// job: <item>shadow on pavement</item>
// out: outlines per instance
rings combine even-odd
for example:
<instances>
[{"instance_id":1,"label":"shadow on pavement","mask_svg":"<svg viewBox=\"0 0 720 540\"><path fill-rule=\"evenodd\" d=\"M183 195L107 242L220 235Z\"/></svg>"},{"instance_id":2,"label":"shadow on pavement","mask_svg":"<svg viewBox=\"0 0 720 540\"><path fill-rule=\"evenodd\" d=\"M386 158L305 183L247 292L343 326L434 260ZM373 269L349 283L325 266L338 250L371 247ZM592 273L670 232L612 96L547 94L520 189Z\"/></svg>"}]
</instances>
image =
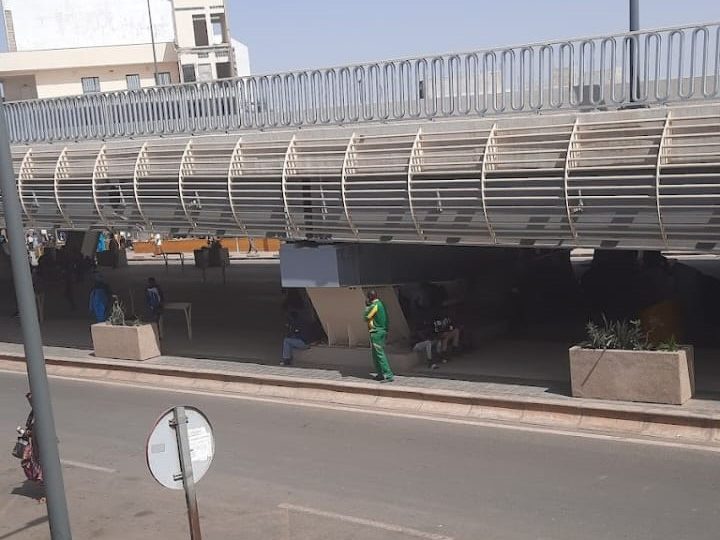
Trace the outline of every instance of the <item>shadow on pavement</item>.
<instances>
[{"instance_id":1,"label":"shadow on pavement","mask_svg":"<svg viewBox=\"0 0 720 540\"><path fill-rule=\"evenodd\" d=\"M8 539L26 530L45 523L49 520L47 516L43 516L43 517L32 520L28 522L24 525L1 536L0 535L0 540Z\"/></svg>"},{"instance_id":2,"label":"shadow on pavement","mask_svg":"<svg viewBox=\"0 0 720 540\"><path fill-rule=\"evenodd\" d=\"M26 479L22 486L14 488L11 492L12 495L17 495L25 497L32 499L39 500L45 497L45 493L44 486Z\"/></svg>"}]
</instances>

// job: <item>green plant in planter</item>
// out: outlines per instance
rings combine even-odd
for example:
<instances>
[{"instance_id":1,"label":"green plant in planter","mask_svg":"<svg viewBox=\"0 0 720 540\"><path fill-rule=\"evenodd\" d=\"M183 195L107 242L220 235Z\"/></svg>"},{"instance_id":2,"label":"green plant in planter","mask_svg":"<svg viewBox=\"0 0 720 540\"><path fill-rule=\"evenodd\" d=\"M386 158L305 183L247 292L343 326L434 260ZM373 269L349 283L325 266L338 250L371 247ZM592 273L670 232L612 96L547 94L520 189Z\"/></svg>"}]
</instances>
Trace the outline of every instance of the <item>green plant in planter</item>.
<instances>
[{"instance_id":1,"label":"green plant in planter","mask_svg":"<svg viewBox=\"0 0 720 540\"><path fill-rule=\"evenodd\" d=\"M652 348L648 340L648 334L643 332L640 320L625 321L609 321L603 314L603 320L601 325L591 321L586 326L588 336L588 340L580 345L584 348L595 349L634 350L651 350Z\"/></svg>"},{"instance_id":2,"label":"green plant in planter","mask_svg":"<svg viewBox=\"0 0 720 540\"><path fill-rule=\"evenodd\" d=\"M118 297L114 295L110 314L107 321L110 325L117 326L139 326L142 322L137 318L126 319L124 306Z\"/></svg>"},{"instance_id":3,"label":"green plant in planter","mask_svg":"<svg viewBox=\"0 0 720 540\"><path fill-rule=\"evenodd\" d=\"M673 334L669 340L662 342L657 345L656 349L660 351L674 352L679 350L680 346L677 341Z\"/></svg>"},{"instance_id":4,"label":"green plant in planter","mask_svg":"<svg viewBox=\"0 0 720 540\"><path fill-rule=\"evenodd\" d=\"M602 325L591 321L586 324L588 340L581 343L581 347L590 349L629 350L641 351L646 350L653 350L673 352L680 348L674 335L670 340L658 344L650 343L648 333L643 331L641 321L637 320L610 321L603 315Z\"/></svg>"}]
</instances>

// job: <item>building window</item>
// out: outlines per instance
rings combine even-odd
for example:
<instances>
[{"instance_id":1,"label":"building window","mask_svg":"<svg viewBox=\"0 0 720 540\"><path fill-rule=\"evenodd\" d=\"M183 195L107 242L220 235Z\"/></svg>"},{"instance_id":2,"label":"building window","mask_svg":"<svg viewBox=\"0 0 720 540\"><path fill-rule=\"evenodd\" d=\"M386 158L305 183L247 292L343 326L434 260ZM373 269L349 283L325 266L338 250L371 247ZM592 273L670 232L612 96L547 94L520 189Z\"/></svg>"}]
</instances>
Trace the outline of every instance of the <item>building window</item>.
<instances>
[{"instance_id":1,"label":"building window","mask_svg":"<svg viewBox=\"0 0 720 540\"><path fill-rule=\"evenodd\" d=\"M198 81L209 81L213 79L212 72L212 68L211 64L198 64Z\"/></svg>"},{"instance_id":2,"label":"building window","mask_svg":"<svg viewBox=\"0 0 720 540\"><path fill-rule=\"evenodd\" d=\"M216 65L217 79L223 79L232 77L231 65L230 62L218 62Z\"/></svg>"},{"instance_id":3,"label":"building window","mask_svg":"<svg viewBox=\"0 0 720 540\"><path fill-rule=\"evenodd\" d=\"M191 64L187 65L182 65L182 69L183 79L184 82L196 82L196 77L195 66Z\"/></svg>"},{"instance_id":4,"label":"building window","mask_svg":"<svg viewBox=\"0 0 720 540\"><path fill-rule=\"evenodd\" d=\"M225 38L226 34L225 18L224 14L212 14L211 17L211 22L213 38L213 44L216 45L222 44L226 42Z\"/></svg>"},{"instance_id":5,"label":"building window","mask_svg":"<svg viewBox=\"0 0 720 540\"><path fill-rule=\"evenodd\" d=\"M194 31L195 43L196 46L209 46L206 19L205 15L193 15L192 18Z\"/></svg>"},{"instance_id":6,"label":"building window","mask_svg":"<svg viewBox=\"0 0 720 540\"><path fill-rule=\"evenodd\" d=\"M163 86L164 85L168 85L172 84L171 76L169 72L160 72L158 73L157 74L157 85Z\"/></svg>"},{"instance_id":7,"label":"building window","mask_svg":"<svg viewBox=\"0 0 720 540\"><path fill-rule=\"evenodd\" d=\"M84 94L100 92L101 91L100 86L100 81L98 77L83 77L81 79L82 89Z\"/></svg>"},{"instance_id":8,"label":"building window","mask_svg":"<svg viewBox=\"0 0 720 540\"><path fill-rule=\"evenodd\" d=\"M128 90L136 90L141 88L141 82L139 74L130 74L126 76L126 84Z\"/></svg>"}]
</instances>

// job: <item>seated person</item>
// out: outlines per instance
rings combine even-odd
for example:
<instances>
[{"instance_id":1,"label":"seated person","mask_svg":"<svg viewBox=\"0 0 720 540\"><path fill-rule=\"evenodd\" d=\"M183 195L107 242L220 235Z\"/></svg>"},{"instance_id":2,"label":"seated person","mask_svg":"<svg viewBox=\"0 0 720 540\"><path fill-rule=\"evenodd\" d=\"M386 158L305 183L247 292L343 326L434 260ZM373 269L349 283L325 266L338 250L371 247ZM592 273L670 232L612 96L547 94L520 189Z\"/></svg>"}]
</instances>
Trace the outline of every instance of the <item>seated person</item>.
<instances>
[{"instance_id":1,"label":"seated person","mask_svg":"<svg viewBox=\"0 0 720 540\"><path fill-rule=\"evenodd\" d=\"M437 348L437 343L434 337L432 326L430 324L424 323L414 334L414 339L413 352L424 352L427 366L432 369L438 369L438 365L434 359L433 350Z\"/></svg>"},{"instance_id":2,"label":"seated person","mask_svg":"<svg viewBox=\"0 0 720 540\"><path fill-rule=\"evenodd\" d=\"M437 350L440 355L442 363L447 363L449 353L457 353L460 348L460 342L461 332L459 328L449 316L436 318L433 323L433 329L438 343Z\"/></svg>"},{"instance_id":3,"label":"seated person","mask_svg":"<svg viewBox=\"0 0 720 540\"><path fill-rule=\"evenodd\" d=\"M302 326L299 313L293 310L289 312L286 327L287 331L286 336L283 340L282 357L280 365L291 365L293 361L293 353L294 349L305 350L309 348L307 337Z\"/></svg>"}]
</instances>

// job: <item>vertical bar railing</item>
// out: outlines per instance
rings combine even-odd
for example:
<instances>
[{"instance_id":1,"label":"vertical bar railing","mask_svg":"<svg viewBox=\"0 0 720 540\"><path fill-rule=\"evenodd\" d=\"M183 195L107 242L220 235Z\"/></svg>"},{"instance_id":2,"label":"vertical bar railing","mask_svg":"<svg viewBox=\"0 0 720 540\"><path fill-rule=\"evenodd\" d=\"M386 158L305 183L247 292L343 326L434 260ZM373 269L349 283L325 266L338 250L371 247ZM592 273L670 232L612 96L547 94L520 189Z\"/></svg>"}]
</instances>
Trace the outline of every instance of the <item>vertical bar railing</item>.
<instances>
[{"instance_id":1,"label":"vertical bar railing","mask_svg":"<svg viewBox=\"0 0 720 540\"><path fill-rule=\"evenodd\" d=\"M720 22L689 26L469 52L239 78L94 95L6 103L5 109L11 140L16 143L240 130L245 129L338 124L423 118L480 116L491 114L575 108L610 108L623 106L632 101L647 104L720 98ZM637 85L631 85L631 55L635 57Z\"/></svg>"}]
</instances>

